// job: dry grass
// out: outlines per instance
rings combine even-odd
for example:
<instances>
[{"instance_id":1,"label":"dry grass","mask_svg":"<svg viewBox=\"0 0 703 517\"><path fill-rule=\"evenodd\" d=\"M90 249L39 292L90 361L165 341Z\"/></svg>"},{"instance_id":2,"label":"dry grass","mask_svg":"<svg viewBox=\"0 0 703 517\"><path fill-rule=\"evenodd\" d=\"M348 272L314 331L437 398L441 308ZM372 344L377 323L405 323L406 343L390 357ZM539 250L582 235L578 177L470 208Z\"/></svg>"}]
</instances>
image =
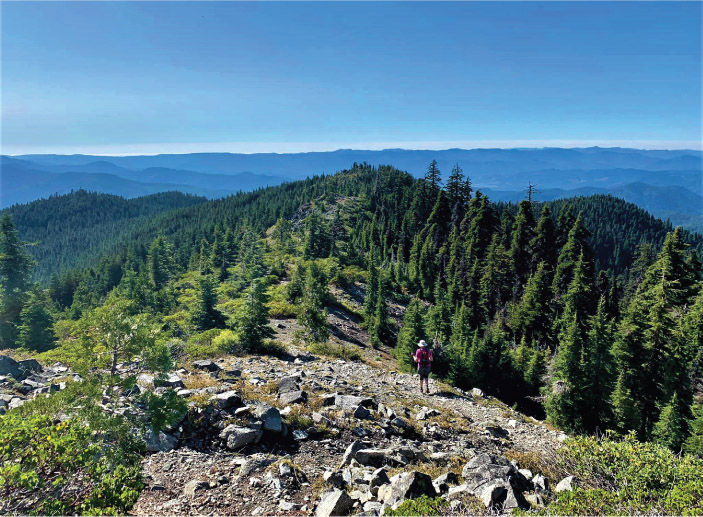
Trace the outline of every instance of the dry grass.
<instances>
[{"instance_id":1,"label":"dry grass","mask_svg":"<svg viewBox=\"0 0 703 517\"><path fill-rule=\"evenodd\" d=\"M433 479L448 472L453 472L461 477L461 473L466 460L459 456L452 456L447 463L441 464L434 462L425 462L414 465L410 465L403 467L397 467L388 470L388 476L391 477L401 472L416 471L429 475Z\"/></svg>"},{"instance_id":2,"label":"dry grass","mask_svg":"<svg viewBox=\"0 0 703 517\"><path fill-rule=\"evenodd\" d=\"M195 373L187 376L183 379L184 384L187 389L198 389L212 387L218 385L218 381L206 373Z\"/></svg>"},{"instance_id":3,"label":"dry grass","mask_svg":"<svg viewBox=\"0 0 703 517\"><path fill-rule=\"evenodd\" d=\"M543 451L537 452L536 451L524 452L510 449L505 452L506 459L517 461L520 467L528 469L534 474L540 473L546 477L553 486L557 483L564 477L562 469L557 467L556 456L552 453Z\"/></svg>"}]
</instances>

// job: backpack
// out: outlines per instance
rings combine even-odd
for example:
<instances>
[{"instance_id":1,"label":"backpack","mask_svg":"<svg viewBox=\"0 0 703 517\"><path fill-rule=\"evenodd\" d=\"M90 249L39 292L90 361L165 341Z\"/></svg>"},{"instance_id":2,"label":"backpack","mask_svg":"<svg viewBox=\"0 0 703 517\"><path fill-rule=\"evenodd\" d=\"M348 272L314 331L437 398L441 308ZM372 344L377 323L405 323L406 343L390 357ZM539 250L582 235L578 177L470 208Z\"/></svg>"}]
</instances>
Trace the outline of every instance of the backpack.
<instances>
[{"instance_id":1,"label":"backpack","mask_svg":"<svg viewBox=\"0 0 703 517\"><path fill-rule=\"evenodd\" d=\"M425 348L419 348L416 355L418 359L418 367L429 367L431 364L431 355L430 351Z\"/></svg>"}]
</instances>

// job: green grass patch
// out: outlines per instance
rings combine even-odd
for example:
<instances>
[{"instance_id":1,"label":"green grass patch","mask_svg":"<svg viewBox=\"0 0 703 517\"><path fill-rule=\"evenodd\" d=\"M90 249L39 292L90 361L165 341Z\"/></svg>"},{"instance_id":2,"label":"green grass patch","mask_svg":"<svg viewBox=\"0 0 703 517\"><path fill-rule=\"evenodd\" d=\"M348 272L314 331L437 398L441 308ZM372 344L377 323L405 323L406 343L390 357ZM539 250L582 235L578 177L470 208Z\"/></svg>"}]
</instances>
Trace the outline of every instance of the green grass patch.
<instances>
[{"instance_id":1,"label":"green grass patch","mask_svg":"<svg viewBox=\"0 0 703 517\"><path fill-rule=\"evenodd\" d=\"M418 498L405 500L395 510L391 509L387 509L383 514L387 516L433 516L446 515L449 502L441 497L431 498L424 495Z\"/></svg>"}]
</instances>

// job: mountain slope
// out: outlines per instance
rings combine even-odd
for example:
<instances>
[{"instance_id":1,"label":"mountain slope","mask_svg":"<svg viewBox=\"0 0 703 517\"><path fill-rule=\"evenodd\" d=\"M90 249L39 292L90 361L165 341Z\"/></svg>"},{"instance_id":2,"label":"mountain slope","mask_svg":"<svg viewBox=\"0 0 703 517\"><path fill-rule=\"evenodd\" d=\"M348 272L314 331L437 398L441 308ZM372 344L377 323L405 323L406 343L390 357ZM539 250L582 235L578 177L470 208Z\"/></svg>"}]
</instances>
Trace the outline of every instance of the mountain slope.
<instances>
[{"instance_id":1,"label":"mountain slope","mask_svg":"<svg viewBox=\"0 0 703 517\"><path fill-rule=\"evenodd\" d=\"M177 192L161 193L127 200L118 196L79 190L68 194L56 196L22 205L16 205L6 210L13 217L21 238L31 243L29 250L38 264L35 271L36 278L47 280L51 274L73 267L90 264L101 254L111 249L109 244L123 235L127 235L159 214L185 208L205 202L206 198L187 195Z\"/></svg>"}]
</instances>

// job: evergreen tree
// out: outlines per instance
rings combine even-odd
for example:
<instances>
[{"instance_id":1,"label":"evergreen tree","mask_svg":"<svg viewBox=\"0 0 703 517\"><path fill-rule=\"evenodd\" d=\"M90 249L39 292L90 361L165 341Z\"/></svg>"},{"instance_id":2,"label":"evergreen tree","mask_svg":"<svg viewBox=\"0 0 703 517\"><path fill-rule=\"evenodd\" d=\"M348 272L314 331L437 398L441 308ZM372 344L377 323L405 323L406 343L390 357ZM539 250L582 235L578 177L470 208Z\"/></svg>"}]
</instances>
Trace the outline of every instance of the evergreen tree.
<instances>
[{"instance_id":1,"label":"evergreen tree","mask_svg":"<svg viewBox=\"0 0 703 517\"><path fill-rule=\"evenodd\" d=\"M171 278L175 271L175 263L171 246L161 234L151 244L147 258L147 267L150 281L155 290L159 290L166 286L166 285Z\"/></svg>"},{"instance_id":2,"label":"evergreen tree","mask_svg":"<svg viewBox=\"0 0 703 517\"><path fill-rule=\"evenodd\" d=\"M612 423L615 429L622 433L626 433L627 431L640 428L641 414L637 405L634 400L632 391L630 387L631 383L627 379L627 374L623 371L621 371L616 382L614 390L611 398L613 417Z\"/></svg>"},{"instance_id":3,"label":"evergreen tree","mask_svg":"<svg viewBox=\"0 0 703 517\"><path fill-rule=\"evenodd\" d=\"M274 333L273 329L269 325L269 318L268 309L266 305L268 298L265 292L265 285L261 278L253 281L244 298L244 305L235 320L235 326L238 332L239 340L246 351L257 351L262 347L264 340L273 337Z\"/></svg>"},{"instance_id":4,"label":"evergreen tree","mask_svg":"<svg viewBox=\"0 0 703 517\"><path fill-rule=\"evenodd\" d=\"M551 212L548 206L544 204L535 232L535 236L530 242L529 246L532 252L532 260L531 271L534 272L540 263L544 262L548 270L551 271L556 267L557 257L557 245L556 230L551 216Z\"/></svg>"},{"instance_id":5,"label":"evergreen tree","mask_svg":"<svg viewBox=\"0 0 703 517\"><path fill-rule=\"evenodd\" d=\"M653 435L654 441L668 447L672 450L676 452L680 451L687 436L688 427L688 423L687 419L684 415L684 411L676 393L674 393L670 400L662 410L660 414L659 419L654 426Z\"/></svg>"},{"instance_id":6,"label":"evergreen tree","mask_svg":"<svg viewBox=\"0 0 703 517\"><path fill-rule=\"evenodd\" d=\"M514 341L519 342L524 339L527 343L535 342L543 348L553 344L551 333L553 317L551 307L551 290L549 286L545 262L541 262L534 273L528 281L521 299L512 312L510 319L510 326L513 332Z\"/></svg>"},{"instance_id":7,"label":"evergreen tree","mask_svg":"<svg viewBox=\"0 0 703 517\"><path fill-rule=\"evenodd\" d=\"M10 216L6 212L0 219L0 342L7 347L13 348L17 345L19 334L18 324L20 320L20 314L24 305L29 287L29 278L33 262L18 237L18 233Z\"/></svg>"},{"instance_id":8,"label":"evergreen tree","mask_svg":"<svg viewBox=\"0 0 703 517\"><path fill-rule=\"evenodd\" d=\"M423 314L424 308L418 298L414 298L410 302L407 307L404 315L403 324L398 335L398 341L393 353L398 362L399 366L406 371L411 371L414 367L414 362L412 357L420 340L426 339Z\"/></svg>"},{"instance_id":9,"label":"evergreen tree","mask_svg":"<svg viewBox=\"0 0 703 517\"><path fill-rule=\"evenodd\" d=\"M431 195L438 190L441 184L441 174L436 160L433 160L430 164L424 178L427 183L431 188L430 192L432 193Z\"/></svg>"},{"instance_id":10,"label":"evergreen tree","mask_svg":"<svg viewBox=\"0 0 703 517\"><path fill-rule=\"evenodd\" d=\"M530 245L535 235L535 224L531 202L524 200L518 205L518 212L513 227L511 245L509 253L512 265L512 270L516 277L516 283L515 296L521 295L522 289L530 273L531 266L532 252Z\"/></svg>"},{"instance_id":11,"label":"evergreen tree","mask_svg":"<svg viewBox=\"0 0 703 517\"><path fill-rule=\"evenodd\" d=\"M199 280L196 300L190 315L190 322L197 330L202 331L217 328L224 328L225 319L222 313L216 309L217 297L215 291L215 283L212 277L208 275L202 275Z\"/></svg>"},{"instance_id":12,"label":"evergreen tree","mask_svg":"<svg viewBox=\"0 0 703 517\"><path fill-rule=\"evenodd\" d=\"M29 294L20 315L19 336L18 343L21 348L35 352L44 352L54 347L56 339L53 330L53 318L47 307L47 303L46 296L38 288L34 288Z\"/></svg>"},{"instance_id":13,"label":"evergreen tree","mask_svg":"<svg viewBox=\"0 0 703 517\"><path fill-rule=\"evenodd\" d=\"M328 313L325 307L328 296L327 280L324 274L314 261L309 264L306 271L304 292L297 316L298 322L303 328L298 334L306 344L319 343L326 342L329 337L329 331L327 327L327 319Z\"/></svg>"},{"instance_id":14,"label":"evergreen tree","mask_svg":"<svg viewBox=\"0 0 703 517\"><path fill-rule=\"evenodd\" d=\"M323 258L329 256L330 248L330 240L327 225L319 213L317 207L313 207L313 210L306 220L305 229L305 238L303 250L303 258L307 260L318 258Z\"/></svg>"},{"instance_id":15,"label":"evergreen tree","mask_svg":"<svg viewBox=\"0 0 703 517\"><path fill-rule=\"evenodd\" d=\"M553 288L557 296L560 297L565 293L572 280L575 266L580 256L583 255L584 263L584 274L591 282L593 278L593 253L588 242L590 234L586 228L582 224L583 217L580 212L568 234L568 238L559 255L556 271L553 282Z\"/></svg>"}]
</instances>

